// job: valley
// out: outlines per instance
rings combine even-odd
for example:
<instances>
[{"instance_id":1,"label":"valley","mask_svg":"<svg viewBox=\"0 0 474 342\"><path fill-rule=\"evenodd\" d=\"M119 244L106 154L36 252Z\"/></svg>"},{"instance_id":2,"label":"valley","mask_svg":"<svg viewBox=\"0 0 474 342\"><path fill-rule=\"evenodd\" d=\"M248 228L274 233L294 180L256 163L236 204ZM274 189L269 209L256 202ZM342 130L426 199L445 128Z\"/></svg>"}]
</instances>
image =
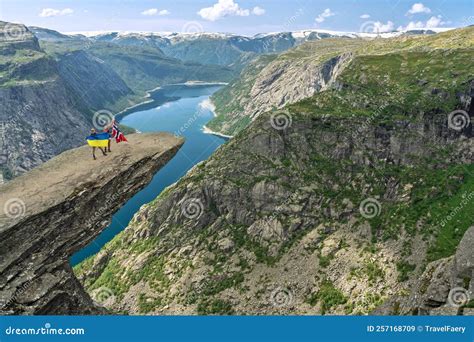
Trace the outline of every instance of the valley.
<instances>
[{"instance_id":1,"label":"valley","mask_svg":"<svg viewBox=\"0 0 474 342\"><path fill-rule=\"evenodd\" d=\"M317 83L292 82L290 78L269 78L266 91L286 85L286 99L296 91L291 86L314 86L313 95L277 110L269 108L241 125L235 137L221 149L140 210L126 229L105 246L103 250L77 267L76 274L92 297L106 287L116 295L106 306L115 312L138 314L365 314L373 312L396 314L462 313L464 309L451 308L447 298L452 286L472 286L472 278L464 276L471 268L459 270L452 265L454 258L472 258L459 241L472 231L472 207L464 200L472 192L473 152L471 123L474 67L472 63L473 28L465 28L427 37L404 37L385 40L343 42L327 40L307 44L278 56L276 61L292 59L291 68L315 64L308 75L316 75ZM326 62L345 55L345 66L325 79ZM219 95L232 100L231 94L242 81L238 80L214 94L213 98L219 114ZM259 103L261 95L242 85L243 102L250 106ZM188 203L194 203L195 216L184 216ZM461 213L439 225L456 208L462 208ZM433 279L433 272L444 275L440 281ZM453 123L451 113L462 114ZM299 72L280 68L282 74ZM413 299L419 286L425 289ZM269 101L280 99L269 96Z\"/></svg>"},{"instance_id":2,"label":"valley","mask_svg":"<svg viewBox=\"0 0 474 342\"><path fill-rule=\"evenodd\" d=\"M216 33L163 33L105 32L91 35L65 34L42 28L21 26L21 38L3 37L0 42L0 122L3 132L0 166L6 184L0 186L3 194L12 194L36 174L60 164L57 160L85 152L83 148L60 153L83 144L97 111L117 112L121 125L138 140L164 133L168 153L158 158L154 149L142 150L136 160L128 153L123 168L113 171L131 178L107 178L111 190L120 192L105 209L105 220L95 219L82 228L67 209L73 199L80 209L79 218L86 217L88 206L99 204L101 184L93 181L90 191L71 185L71 192L58 202L74 231L64 234L52 207L28 213L17 222L7 222L5 228L18 227L17 235L4 233L4 248L13 254L0 259L0 292L7 297L9 313L62 313L145 315L472 315L473 300L452 304L453 290L468 296L474 288L473 234L474 152L472 122L474 114L474 26L438 32L423 30L374 34L310 30L264 34L251 37ZM39 234L29 234L37 222L46 236L57 235L51 248ZM27 301L20 298L29 276L38 279L38 286L27 286ZM20 267L33 260L46 260L46 267L32 261L33 268L21 273ZM73 298L58 312L53 304L69 296ZM202 132L204 124L209 131L231 137L224 145L224 139ZM33 236L29 241L18 243L21 231Z\"/></svg>"},{"instance_id":3,"label":"valley","mask_svg":"<svg viewBox=\"0 0 474 342\"><path fill-rule=\"evenodd\" d=\"M75 254L71 259L71 265L75 266L85 259L99 252L104 245L125 228L141 206L155 199L164 189L177 181L186 174L189 170L202 161L207 159L225 140L214 135L204 134L202 127L213 117L213 113L206 105L210 95L220 88L220 86L205 85L175 86L167 86L151 95L157 100L150 104L151 108L128 113L121 119L122 123L141 132L152 132L163 131L182 136L186 139L184 144L173 159L155 175L149 185L131 199L113 216L111 224L93 241L85 248ZM172 102L170 98L177 98Z\"/></svg>"}]
</instances>

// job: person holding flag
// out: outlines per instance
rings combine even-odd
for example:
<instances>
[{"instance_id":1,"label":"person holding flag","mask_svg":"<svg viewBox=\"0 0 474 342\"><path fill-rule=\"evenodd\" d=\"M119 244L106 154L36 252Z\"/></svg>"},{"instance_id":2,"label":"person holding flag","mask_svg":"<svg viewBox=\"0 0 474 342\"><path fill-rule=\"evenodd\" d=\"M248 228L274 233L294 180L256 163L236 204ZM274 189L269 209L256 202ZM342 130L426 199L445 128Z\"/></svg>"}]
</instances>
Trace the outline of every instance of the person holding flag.
<instances>
[{"instance_id":1,"label":"person holding flag","mask_svg":"<svg viewBox=\"0 0 474 342\"><path fill-rule=\"evenodd\" d=\"M125 142L129 142L124 135L120 130L118 125L114 118L109 125L105 126L102 133L98 133L93 127L91 130L91 134L86 138L88 143L92 148L93 159L96 160L95 152L98 147L105 157L107 152L111 153L111 138L115 138L116 143Z\"/></svg>"},{"instance_id":2,"label":"person holding flag","mask_svg":"<svg viewBox=\"0 0 474 342\"><path fill-rule=\"evenodd\" d=\"M124 142L128 142L124 135L120 130L118 125L115 120L114 118L110 123L110 124L104 127L104 132L110 133L109 134L109 141L108 145L106 149L106 152L111 152L111 140L113 137L116 141L116 143Z\"/></svg>"},{"instance_id":3,"label":"person holding flag","mask_svg":"<svg viewBox=\"0 0 474 342\"><path fill-rule=\"evenodd\" d=\"M99 148L100 150L103 154L105 157L107 154L107 148L110 144L110 135L108 132L98 133L96 131L93 127L91 130L91 134L86 138L89 145L90 146L92 147L92 151L93 159L96 160L96 158L95 154L96 148ZM103 148L105 148L105 152L104 150Z\"/></svg>"},{"instance_id":4,"label":"person holding flag","mask_svg":"<svg viewBox=\"0 0 474 342\"><path fill-rule=\"evenodd\" d=\"M116 142L117 143L124 142L128 142L128 141L123 133L123 132L120 131L119 126L114 119L112 122L112 137L115 138ZM110 152L110 147L109 150Z\"/></svg>"}]
</instances>

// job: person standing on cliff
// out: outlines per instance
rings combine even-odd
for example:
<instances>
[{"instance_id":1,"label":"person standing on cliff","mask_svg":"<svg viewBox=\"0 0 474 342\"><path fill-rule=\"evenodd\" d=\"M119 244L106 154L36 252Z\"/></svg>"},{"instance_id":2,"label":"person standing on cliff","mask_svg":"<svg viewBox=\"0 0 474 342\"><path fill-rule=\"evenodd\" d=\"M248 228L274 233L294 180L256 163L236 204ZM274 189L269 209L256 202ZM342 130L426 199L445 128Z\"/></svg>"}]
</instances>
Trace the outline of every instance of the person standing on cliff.
<instances>
[{"instance_id":1,"label":"person standing on cliff","mask_svg":"<svg viewBox=\"0 0 474 342\"><path fill-rule=\"evenodd\" d=\"M112 132L112 128L114 124L115 120L113 119L108 125L104 126L103 132L105 132L109 134L108 145L105 149L107 153L108 152L111 153L111 146Z\"/></svg>"},{"instance_id":2,"label":"person standing on cliff","mask_svg":"<svg viewBox=\"0 0 474 342\"><path fill-rule=\"evenodd\" d=\"M91 146L92 147L92 151L93 159L96 160L96 158L95 154L96 148L99 148L101 152L102 152L104 156L107 156L107 146L110 145L110 134L106 132L98 134L94 128L93 129L92 127L90 136L87 137L87 141L90 147ZM104 150L103 148L105 148L105 152Z\"/></svg>"}]
</instances>

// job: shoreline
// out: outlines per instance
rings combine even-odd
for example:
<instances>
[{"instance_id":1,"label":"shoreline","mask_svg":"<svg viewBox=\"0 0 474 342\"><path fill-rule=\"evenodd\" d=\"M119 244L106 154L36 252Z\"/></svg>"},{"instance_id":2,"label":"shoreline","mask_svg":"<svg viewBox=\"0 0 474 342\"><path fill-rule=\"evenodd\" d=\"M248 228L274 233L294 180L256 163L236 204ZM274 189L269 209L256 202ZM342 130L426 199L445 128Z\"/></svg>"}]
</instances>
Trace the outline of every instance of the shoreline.
<instances>
[{"instance_id":1,"label":"shoreline","mask_svg":"<svg viewBox=\"0 0 474 342\"><path fill-rule=\"evenodd\" d=\"M141 98L145 100L143 101L128 107L117 113L114 116L120 115L124 113L129 110L144 104L150 103L154 101L152 98L150 101L151 93L152 93L162 88L161 87L161 86L156 87L156 88L149 90L146 91L146 95L145 95Z\"/></svg>"},{"instance_id":2,"label":"shoreline","mask_svg":"<svg viewBox=\"0 0 474 342\"><path fill-rule=\"evenodd\" d=\"M169 84L163 87L170 86L180 86L178 85L187 86L200 86L227 85L230 83L226 82L215 82L197 81L186 81L188 82L180 83Z\"/></svg>"},{"instance_id":3,"label":"shoreline","mask_svg":"<svg viewBox=\"0 0 474 342\"><path fill-rule=\"evenodd\" d=\"M225 139L230 139L234 137L235 136L228 135L218 132L212 130L205 125L202 128L203 133L206 134L214 135ZM215 119L218 116L216 112L215 111L215 106L210 96L208 100L212 108L211 111Z\"/></svg>"},{"instance_id":4,"label":"shoreline","mask_svg":"<svg viewBox=\"0 0 474 342\"><path fill-rule=\"evenodd\" d=\"M151 103L155 100L145 100L145 101L138 103L126 108L119 112L114 115L114 117L120 115L121 115L130 110L141 105L149 103Z\"/></svg>"},{"instance_id":5,"label":"shoreline","mask_svg":"<svg viewBox=\"0 0 474 342\"><path fill-rule=\"evenodd\" d=\"M213 131L205 125L202 127L202 131L204 134L208 134L217 136L222 138L229 139L233 138L235 136L227 135L226 135L222 133Z\"/></svg>"},{"instance_id":6,"label":"shoreline","mask_svg":"<svg viewBox=\"0 0 474 342\"><path fill-rule=\"evenodd\" d=\"M121 115L130 110L134 108L145 104L151 103L155 100L151 99L150 101L151 94L156 91L168 86L197 86L204 85L202 86L222 85L226 85L229 83L223 82L213 82L189 81L184 83L180 83L170 84L162 86L158 86L150 90L147 90L145 95L141 98L145 100L143 101L135 104L124 109L119 112L118 112L113 116ZM216 116L215 112L213 111L214 116Z\"/></svg>"}]
</instances>

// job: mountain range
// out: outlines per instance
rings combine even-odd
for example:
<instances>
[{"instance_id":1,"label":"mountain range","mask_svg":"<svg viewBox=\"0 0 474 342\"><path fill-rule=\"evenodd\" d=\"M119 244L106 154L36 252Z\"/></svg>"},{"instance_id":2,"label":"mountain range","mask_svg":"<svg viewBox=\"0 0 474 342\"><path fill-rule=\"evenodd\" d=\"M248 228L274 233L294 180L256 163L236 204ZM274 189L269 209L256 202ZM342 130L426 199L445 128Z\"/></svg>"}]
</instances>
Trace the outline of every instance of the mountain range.
<instances>
[{"instance_id":1,"label":"mountain range","mask_svg":"<svg viewBox=\"0 0 474 342\"><path fill-rule=\"evenodd\" d=\"M372 38L379 37L386 38L404 35L421 34L435 34L437 30L426 29L403 31L397 31L379 34L371 33L342 32L322 30L305 30L290 32L280 32L256 35L252 37L222 33L209 33L205 32L187 33L117 32L88 32L70 35L66 35L53 31L36 27L30 28L40 39L50 41L81 40L113 43L122 46L144 46L158 49L168 56L189 62L194 62L206 64L213 64L230 66L239 70L252 58L259 54L278 53L284 51L308 41L339 37L354 38Z\"/></svg>"},{"instance_id":2,"label":"mountain range","mask_svg":"<svg viewBox=\"0 0 474 342\"><path fill-rule=\"evenodd\" d=\"M200 164L149 204L142 207L128 227L103 248L101 252L82 263L74 271L93 298L105 288L114 292L114 299L104 305L115 313L137 314L470 314L473 301L453 306L453 289L466 293L474 287L472 260L473 205L467 205L474 188L473 168L474 152L472 124L474 87L474 28L466 28L428 36L402 36L384 40L328 39L307 43L276 56L260 58L250 64L240 77L214 96L221 126L236 136L208 160ZM183 215L188 210L194 215Z\"/></svg>"},{"instance_id":3,"label":"mountain range","mask_svg":"<svg viewBox=\"0 0 474 342\"><path fill-rule=\"evenodd\" d=\"M97 110L118 111L144 100L148 90L168 84L195 80L229 82L212 97L216 114L208 128L234 137L137 212L130 224L95 255L74 267L75 279L67 268L68 283L75 285L70 298L80 292L83 313L106 311L119 314L363 314L472 315L474 282L473 235L474 149L472 119L474 115L474 26L438 33L423 31L373 35L310 31L269 34L252 37L205 33L195 34L107 33L92 35L68 35L45 29L18 26L21 37L0 36L0 119L4 130L0 166L6 179L17 176L66 149L80 145ZM31 286L27 311L22 303L9 302L11 312L46 313L56 312L40 298L55 298L56 289L40 291ZM44 227L58 227L47 212L14 224L31 227L31 220L40 220ZM76 221L74 238L61 235L60 246L81 245L81 233ZM38 246L40 256L56 253L36 235L28 243ZM137 176L122 180L131 190L143 187L145 178ZM94 186L96 196L88 198L87 206L101 208L100 193ZM77 207L67 196L61 200L62 208ZM101 230L96 216L88 226ZM100 301L105 288L108 301ZM124 165L123 174L134 173ZM453 297L467 299L453 304ZM34 270L45 270L37 262ZM16 249L13 241L7 250ZM69 291L63 286L61 296Z\"/></svg>"}]
</instances>

